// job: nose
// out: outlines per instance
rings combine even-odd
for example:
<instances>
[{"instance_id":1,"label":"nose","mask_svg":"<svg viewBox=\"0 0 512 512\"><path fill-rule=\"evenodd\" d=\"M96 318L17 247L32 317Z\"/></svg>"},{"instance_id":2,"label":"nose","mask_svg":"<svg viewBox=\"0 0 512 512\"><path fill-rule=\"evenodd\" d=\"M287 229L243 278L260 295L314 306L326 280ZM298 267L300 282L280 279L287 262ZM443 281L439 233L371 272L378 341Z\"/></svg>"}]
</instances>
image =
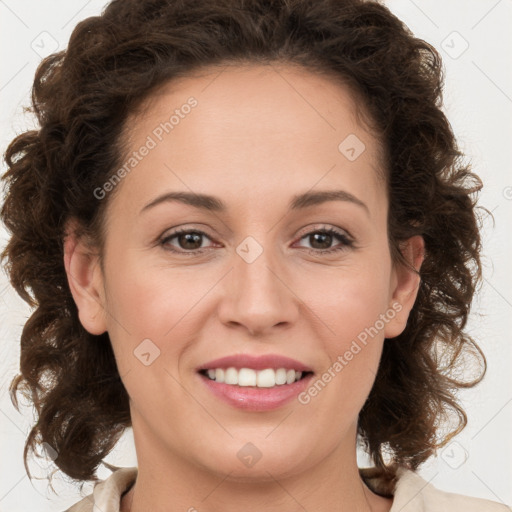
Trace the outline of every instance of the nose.
<instances>
[{"instance_id":1,"label":"nose","mask_svg":"<svg viewBox=\"0 0 512 512\"><path fill-rule=\"evenodd\" d=\"M277 327L281 329L294 324L300 316L300 301L293 291L293 282L283 260L278 257L275 250L265 248L253 238L249 237L239 245L233 255L233 267L225 279L218 313L221 321L226 325L245 329L253 336L259 336L271 333L273 329Z\"/></svg>"}]
</instances>

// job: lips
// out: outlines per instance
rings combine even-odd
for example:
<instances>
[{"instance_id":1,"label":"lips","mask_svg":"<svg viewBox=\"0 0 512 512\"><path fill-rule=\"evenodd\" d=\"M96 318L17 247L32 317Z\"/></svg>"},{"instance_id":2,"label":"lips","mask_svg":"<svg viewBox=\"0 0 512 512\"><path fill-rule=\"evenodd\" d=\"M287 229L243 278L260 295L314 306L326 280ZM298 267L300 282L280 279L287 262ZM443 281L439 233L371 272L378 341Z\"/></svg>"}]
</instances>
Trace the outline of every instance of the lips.
<instances>
[{"instance_id":1,"label":"lips","mask_svg":"<svg viewBox=\"0 0 512 512\"><path fill-rule=\"evenodd\" d=\"M239 369L242 368L250 368L256 370L263 370L269 368L280 368L291 369L304 372L314 372L310 367L294 359L276 354L269 354L258 356L254 356L247 354L236 354L209 361L197 368L197 371L220 368L226 369L232 367Z\"/></svg>"},{"instance_id":2,"label":"lips","mask_svg":"<svg viewBox=\"0 0 512 512\"><path fill-rule=\"evenodd\" d=\"M226 404L237 409L249 412L259 412L275 410L292 403L311 383L313 376L312 374L308 374L300 380L293 383L269 388L245 387L216 382L203 375L199 374L199 378L201 382L212 396Z\"/></svg>"}]
</instances>

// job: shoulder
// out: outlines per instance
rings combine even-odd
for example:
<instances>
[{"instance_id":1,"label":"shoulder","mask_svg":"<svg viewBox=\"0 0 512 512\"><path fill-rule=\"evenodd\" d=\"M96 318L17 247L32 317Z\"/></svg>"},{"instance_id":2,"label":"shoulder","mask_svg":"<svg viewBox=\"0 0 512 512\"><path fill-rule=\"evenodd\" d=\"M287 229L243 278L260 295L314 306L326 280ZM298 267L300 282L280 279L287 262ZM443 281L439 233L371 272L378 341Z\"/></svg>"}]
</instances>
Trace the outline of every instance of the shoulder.
<instances>
[{"instance_id":1,"label":"shoulder","mask_svg":"<svg viewBox=\"0 0 512 512\"><path fill-rule=\"evenodd\" d=\"M121 496L131 485L135 481L137 474L137 467L126 467L117 469L106 479L96 483L93 492L66 510L65 512L119 512Z\"/></svg>"},{"instance_id":2,"label":"shoulder","mask_svg":"<svg viewBox=\"0 0 512 512\"><path fill-rule=\"evenodd\" d=\"M487 512L512 512L512 508L501 503L480 498L442 491L413 471L406 468L399 468L396 473L396 479L392 482L393 488L393 504L389 512Z\"/></svg>"}]
</instances>

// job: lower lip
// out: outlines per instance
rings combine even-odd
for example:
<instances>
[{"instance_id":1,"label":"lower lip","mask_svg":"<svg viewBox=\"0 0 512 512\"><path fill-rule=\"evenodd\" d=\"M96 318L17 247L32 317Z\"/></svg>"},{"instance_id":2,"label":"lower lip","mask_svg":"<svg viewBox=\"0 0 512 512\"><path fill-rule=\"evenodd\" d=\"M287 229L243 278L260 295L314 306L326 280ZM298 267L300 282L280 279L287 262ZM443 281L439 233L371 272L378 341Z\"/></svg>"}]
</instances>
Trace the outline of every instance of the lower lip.
<instances>
[{"instance_id":1,"label":"lower lip","mask_svg":"<svg viewBox=\"0 0 512 512\"><path fill-rule=\"evenodd\" d=\"M270 388L260 388L253 386L241 386L219 383L202 374L198 374L212 393L224 401L233 406L241 409L253 411L264 411L278 408L293 400L296 396L307 388L314 374L309 374L305 377L291 384L280 385Z\"/></svg>"}]
</instances>

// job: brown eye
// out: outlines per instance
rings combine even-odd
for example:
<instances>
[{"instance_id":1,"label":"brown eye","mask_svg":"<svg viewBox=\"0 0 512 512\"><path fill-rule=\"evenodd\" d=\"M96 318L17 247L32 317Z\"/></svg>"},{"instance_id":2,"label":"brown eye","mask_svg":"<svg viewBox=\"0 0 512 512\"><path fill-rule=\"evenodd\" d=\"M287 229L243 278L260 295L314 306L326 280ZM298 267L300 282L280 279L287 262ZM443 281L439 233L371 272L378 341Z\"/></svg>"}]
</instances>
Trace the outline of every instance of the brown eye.
<instances>
[{"instance_id":1,"label":"brown eye","mask_svg":"<svg viewBox=\"0 0 512 512\"><path fill-rule=\"evenodd\" d=\"M173 252L180 252L188 254L203 253L202 240L204 237L209 238L204 232L197 230L189 230L181 229L183 230L178 230L163 238L160 243L167 249ZM171 240L174 240L175 238L177 242L177 248L175 244L171 244Z\"/></svg>"},{"instance_id":2,"label":"brown eye","mask_svg":"<svg viewBox=\"0 0 512 512\"><path fill-rule=\"evenodd\" d=\"M314 248L319 249L329 249L334 238L333 235L323 232L317 232L309 235L308 234L310 242ZM320 247L316 246L320 244Z\"/></svg>"},{"instance_id":3,"label":"brown eye","mask_svg":"<svg viewBox=\"0 0 512 512\"><path fill-rule=\"evenodd\" d=\"M196 249L200 248L201 244L201 239L202 235L195 233L184 233L176 236L179 244L180 244L181 248L188 249Z\"/></svg>"},{"instance_id":4,"label":"brown eye","mask_svg":"<svg viewBox=\"0 0 512 512\"><path fill-rule=\"evenodd\" d=\"M312 247L308 252L315 254L319 254L332 253L348 249L354 245L354 242L347 235L342 232L340 232L333 228L327 228L320 230L312 231L301 237L301 240L308 240ZM331 245L337 238L342 244L331 248Z\"/></svg>"}]
</instances>

